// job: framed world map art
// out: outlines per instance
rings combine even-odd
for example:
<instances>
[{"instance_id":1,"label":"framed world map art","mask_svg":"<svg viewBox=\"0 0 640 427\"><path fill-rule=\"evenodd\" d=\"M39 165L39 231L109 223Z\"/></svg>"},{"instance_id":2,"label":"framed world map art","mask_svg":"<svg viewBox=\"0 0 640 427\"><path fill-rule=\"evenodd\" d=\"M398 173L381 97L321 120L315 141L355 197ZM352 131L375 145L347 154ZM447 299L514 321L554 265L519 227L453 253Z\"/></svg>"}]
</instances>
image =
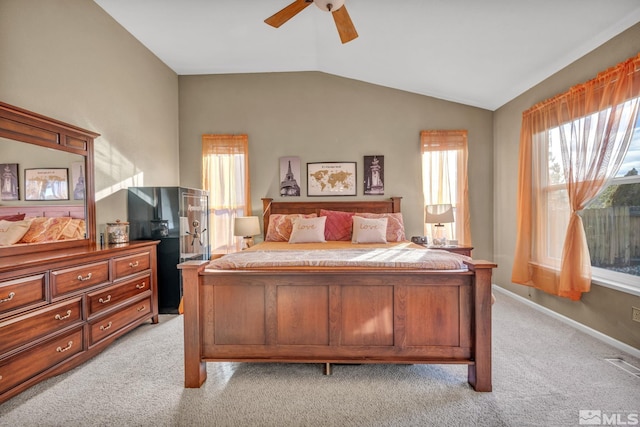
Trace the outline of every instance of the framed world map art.
<instances>
[{"instance_id":1,"label":"framed world map art","mask_svg":"<svg viewBox=\"0 0 640 427\"><path fill-rule=\"evenodd\" d=\"M320 162L316 163L307 163L307 196L353 196L357 195L356 182L357 184L356 167L356 162Z\"/></svg>"}]
</instances>

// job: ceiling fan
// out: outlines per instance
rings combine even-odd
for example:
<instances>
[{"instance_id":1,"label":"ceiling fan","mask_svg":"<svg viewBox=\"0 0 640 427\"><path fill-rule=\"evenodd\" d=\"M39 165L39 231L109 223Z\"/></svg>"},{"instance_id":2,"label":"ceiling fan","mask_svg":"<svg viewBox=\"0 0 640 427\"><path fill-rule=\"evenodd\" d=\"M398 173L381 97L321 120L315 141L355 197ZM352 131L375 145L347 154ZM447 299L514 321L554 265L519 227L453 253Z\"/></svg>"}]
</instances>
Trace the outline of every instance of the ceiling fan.
<instances>
[{"instance_id":1,"label":"ceiling fan","mask_svg":"<svg viewBox=\"0 0 640 427\"><path fill-rule=\"evenodd\" d=\"M341 40L343 44L348 42L358 37L357 32L344 5L345 0L296 0L264 21L267 24L277 28L299 13L313 2L320 10L331 12L335 22Z\"/></svg>"}]
</instances>

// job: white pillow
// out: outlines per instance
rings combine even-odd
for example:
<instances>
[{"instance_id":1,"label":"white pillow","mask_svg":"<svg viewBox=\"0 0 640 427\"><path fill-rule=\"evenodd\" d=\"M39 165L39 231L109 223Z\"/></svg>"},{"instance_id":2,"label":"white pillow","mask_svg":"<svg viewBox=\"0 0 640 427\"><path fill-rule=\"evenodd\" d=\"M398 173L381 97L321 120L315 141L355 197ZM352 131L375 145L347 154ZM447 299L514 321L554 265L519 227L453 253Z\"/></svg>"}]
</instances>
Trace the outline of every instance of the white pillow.
<instances>
[{"instance_id":1,"label":"white pillow","mask_svg":"<svg viewBox=\"0 0 640 427\"><path fill-rule=\"evenodd\" d=\"M353 216L353 226L352 243L387 243L386 235L388 218L377 218L373 219L356 216Z\"/></svg>"},{"instance_id":2,"label":"white pillow","mask_svg":"<svg viewBox=\"0 0 640 427\"><path fill-rule=\"evenodd\" d=\"M0 220L0 246L5 246L12 245L19 241L26 234L29 229L32 220L12 221Z\"/></svg>"},{"instance_id":3,"label":"white pillow","mask_svg":"<svg viewBox=\"0 0 640 427\"><path fill-rule=\"evenodd\" d=\"M325 230L326 217L318 217L316 218L296 218L292 219L292 231L289 239L289 243L322 243L326 242L324 234Z\"/></svg>"}]
</instances>

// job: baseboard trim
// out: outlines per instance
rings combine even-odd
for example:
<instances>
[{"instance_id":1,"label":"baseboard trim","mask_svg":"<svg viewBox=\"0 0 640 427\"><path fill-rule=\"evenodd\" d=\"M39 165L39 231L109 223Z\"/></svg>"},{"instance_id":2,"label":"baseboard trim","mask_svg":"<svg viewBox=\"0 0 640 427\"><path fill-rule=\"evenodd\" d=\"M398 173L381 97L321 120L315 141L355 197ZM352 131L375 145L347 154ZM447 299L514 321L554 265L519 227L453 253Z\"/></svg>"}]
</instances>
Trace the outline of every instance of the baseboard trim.
<instances>
[{"instance_id":1,"label":"baseboard trim","mask_svg":"<svg viewBox=\"0 0 640 427\"><path fill-rule=\"evenodd\" d=\"M613 338L605 334L585 325L534 302L527 299L517 294L499 286L493 284L491 289L519 301L529 306L534 309L552 317L610 345L618 350L623 351L637 358L640 358L640 350L627 344Z\"/></svg>"}]
</instances>

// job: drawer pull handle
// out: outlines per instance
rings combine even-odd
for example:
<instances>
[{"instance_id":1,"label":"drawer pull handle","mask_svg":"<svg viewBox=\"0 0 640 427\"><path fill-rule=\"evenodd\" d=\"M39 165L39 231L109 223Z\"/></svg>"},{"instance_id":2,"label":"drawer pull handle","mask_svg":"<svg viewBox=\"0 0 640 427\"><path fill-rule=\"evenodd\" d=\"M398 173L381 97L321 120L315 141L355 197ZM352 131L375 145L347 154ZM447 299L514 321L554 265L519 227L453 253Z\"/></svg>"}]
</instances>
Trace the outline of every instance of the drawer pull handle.
<instances>
[{"instance_id":1,"label":"drawer pull handle","mask_svg":"<svg viewBox=\"0 0 640 427\"><path fill-rule=\"evenodd\" d=\"M64 352L72 348L73 341L69 341L66 347L63 348L59 346L60 347L57 347L56 351L62 353L60 352Z\"/></svg>"},{"instance_id":2,"label":"drawer pull handle","mask_svg":"<svg viewBox=\"0 0 640 427\"><path fill-rule=\"evenodd\" d=\"M66 315L64 316L59 315L61 314L56 314L55 319L58 320L62 320L66 319L70 317L72 312L71 310L67 310Z\"/></svg>"},{"instance_id":3,"label":"drawer pull handle","mask_svg":"<svg viewBox=\"0 0 640 427\"><path fill-rule=\"evenodd\" d=\"M102 331L105 331L111 328L112 324L112 322L109 322L106 326L102 325L101 325L99 329Z\"/></svg>"},{"instance_id":4,"label":"drawer pull handle","mask_svg":"<svg viewBox=\"0 0 640 427\"><path fill-rule=\"evenodd\" d=\"M144 305L140 307L136 310L139 312L145 310L146 306L145 307Z\"/></svg>"},{"instance_id":5,"label":"drawer pull handle","mask_svg":"<svg viewBox=\"0 0 640 427\"><path fill-rule=\"evenodd\" d=\"M88 273L88 275L84 277L82 275L78 275L77 279L81 281L85 281L91 279L92 275L92 273Z\"/></svg>"},{"instance_id":6,"label":"drawer pull handle","mask_svg":"<svg viewBox=\"0 0 640 427\"><path fill-rule=\"evenodd\" d=\"M146 284L146 282L142 282L141 284L137 284L136 287L137 289L141 289L145 288Z\"/></svg>"},{"instance_id":7,"label":"drawer pull handle","mask_svg":"<svg viewBox=\"0 0 640 427\"><path fill-rule=\"evenodd\" d=\"M15 292L10 292L8 295L8 297L3 299L0 299L0 303L3 303L12 300L15 296Z\"/></svg>"},{"instance_id":8,"label":"drawer pull handle","mask_svg":"<svg viewBox=\"0 0 640 427\"><path fill-rule=\"evenodd\" d=\"M139 261L137 261L129 263L129 266L132 268L134 268L138 266L139 265Z\"/></svg>"},{"instance_id":9,"label":"drawer pull handle","mask_svg":"<svg viewBox=\"0 0 640 427\"><path fill-rule=\"evenodd\" d=\"M111 295L109 294L106 299L101 298L100 297L99 302L103 304L110 302L111 298Z\"/></svg>"}]
</instances>

